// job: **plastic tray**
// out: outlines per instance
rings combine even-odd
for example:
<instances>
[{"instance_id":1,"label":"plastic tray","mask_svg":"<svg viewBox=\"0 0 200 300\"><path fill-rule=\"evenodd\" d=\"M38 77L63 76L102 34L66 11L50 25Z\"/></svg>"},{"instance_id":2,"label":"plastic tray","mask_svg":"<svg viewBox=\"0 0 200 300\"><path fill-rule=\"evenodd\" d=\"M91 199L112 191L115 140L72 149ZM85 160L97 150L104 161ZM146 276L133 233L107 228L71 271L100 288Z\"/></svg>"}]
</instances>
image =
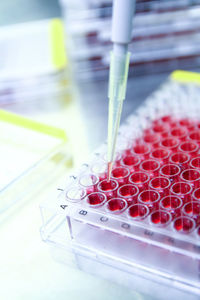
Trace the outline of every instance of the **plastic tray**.
<instances>
[{"instance_id":1,"label":"plastic tray","mask_svg":"<svg viewBox=\"0 0 200 300\"><path fill-rule=\"evenodd\" d=\"M70 81L71 77L65 50L63 28L61 20L57 19L50 20L46 20L26 23L16 25L5 26L0 29L0 38L2 61L0 65L0 105L6 105L11 103L31 100L41 96L51 98L57 96L57 97L71 93Z\"/></svg>"},{"instance_id":2,"label":"plastic tray","mask_svg":"<svg viewBox=\"0 0 200 300\"><path fill-rule=\"evenodd\" d=\"M67 170L72 162L66 135L64 130L51 126L46 125L18 115L2 110L0 110L0 126L1 136L0 140L1 150L1 159L0 157L2 171L0 187L0 213L2 213L6 210L14 205L18 200L29 199L31 194L39 188L43 187L60 174L61 174ZM43 179L47 176L45 180Z\"/></svg>"},{"instance_id":3,"label":"plastic tray","mask_svg":"<svg viewBox=\"0 0 200 300\"><path fill-rule=\"evenodd\" d=\"M79 268L83 270L106 278L127 286L152 295L161 288L167 292L159 295L158 299L169 299L169 294L178 295L179 299L190 294L198 298L200 294L200 234L199 225L192 221L194 226L187 231L181 222L181 229L177 227L176 218L183 217L182 212L168 222L162 224L161 217L158 223L153 221L154 208L149 207L150 212L147 217L142 220L134 219L128 215L129 208L125 207L121 212L114 209L108 210L108 200L115 196L109 194L105 191L107 199L99 205L88 204L89 194L99 188L94 180L101 180L105 173L106 151L106 144L93 154L92 160L84 164L78 171L71 175L68 182L56 199L44 202L41 206L43 225L41 229L42 238L53 247L53 252L60 261L66 261L66 257L70 258L69 253ZM199 122L199 113L200 105L198 97L199 92L200 75L176 70L171 76L154 94L147 99L145 104L137 110L135 114L130 116L120 130L118 140L117 153L123 155L127 149L130 141L137 143L138 140L154 121L160 119L164 116L172 116L178 120L187 120L188 117L191 122ZM182 128L189 128L187 122L183 121ZM170 173L171 184L177 182ZM182 201L186 203L191 201L183 196ZM138 195L134 201L141 203ZM180 163L175 166L182 168ZM125 204L126 198L121 197ZM154 173L151 178L156 178ZM182 191L178 197L182 197ZM118 183L122 180L118 178ZM169 131L164 133L168 135Z\"/></svg>"},{"instance_id":4,"label":"plastic tray","mask_svg":"<svg viewBox=\"0 0 200 300\"><path fill-rule=\"evenodd\" d=\"M132 40L129 47L132 54L130 59L131 65L129 74L136 74L138 75L148 73L164 72L180 68L184 69L199 66L199 30L200 26L199 19L199 1L169 1L142 1L136 2L136 13L133 22ZM111 32L111 23L112 1L80 1L60 0L66 26L66 31L71 38L69 48L70 54L75 63L74 66L77 71L77 77L83 79L96 79L103 78L108 75L109 58L108 55L112 47L110 40ZM188 44L188 38L193 42Z\"/></svg>"}]
</instances>

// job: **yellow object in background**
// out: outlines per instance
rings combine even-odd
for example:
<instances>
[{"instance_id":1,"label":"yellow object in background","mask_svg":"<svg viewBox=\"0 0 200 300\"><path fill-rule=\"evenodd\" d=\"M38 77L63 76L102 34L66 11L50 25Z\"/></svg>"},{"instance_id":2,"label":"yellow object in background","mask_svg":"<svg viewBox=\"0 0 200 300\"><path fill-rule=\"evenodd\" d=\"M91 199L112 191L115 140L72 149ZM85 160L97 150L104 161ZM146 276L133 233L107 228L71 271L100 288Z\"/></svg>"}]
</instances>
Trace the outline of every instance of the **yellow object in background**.
<instances>
[{"instance_id":1,"label":"yellow object in background","mask_svg":"<svg viewBox=\"0 0 200 300\"><path fill-rule=\"evenodd\" d=\"M64 28L61 20L59 19L52 19L49 25L50 33L51 50L52 56L52 61L56 68L60 70L65 68L67 64L67 60L65 48L65 41Z\"/></svg>"},{"instance_id":2,"label":"yellow object in background","mask_svg":"<svg viewBox=\"0 0 200 300\"><path fill-rule=\"evenodd\" d=\"M200 74L198 73L186 71L178 70L177 70L173 72L170 77L174 80L181 82L188 82L188 83L190 82L198 84L200 84Z\"/></svg>"}]
</instances>

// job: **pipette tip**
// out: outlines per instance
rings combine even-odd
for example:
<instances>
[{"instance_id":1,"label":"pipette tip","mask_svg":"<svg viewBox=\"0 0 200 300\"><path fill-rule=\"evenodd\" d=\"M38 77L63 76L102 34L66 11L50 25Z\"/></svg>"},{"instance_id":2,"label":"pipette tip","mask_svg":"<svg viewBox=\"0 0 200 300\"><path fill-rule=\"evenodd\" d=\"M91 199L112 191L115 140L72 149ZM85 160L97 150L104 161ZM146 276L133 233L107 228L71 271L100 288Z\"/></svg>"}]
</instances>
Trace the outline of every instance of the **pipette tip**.
<instances>
[{"instance_id":1,"label":"pipette tip","mask_svg":"<svg viewBox=\"0 0 200 300\"><path fill-rule=\"evenodd\" d=\"M110 180L112 168L112 164L114 164L112 162L108 162L107 176L107 180L109 183Z\"/></svg>"}]
</instances>

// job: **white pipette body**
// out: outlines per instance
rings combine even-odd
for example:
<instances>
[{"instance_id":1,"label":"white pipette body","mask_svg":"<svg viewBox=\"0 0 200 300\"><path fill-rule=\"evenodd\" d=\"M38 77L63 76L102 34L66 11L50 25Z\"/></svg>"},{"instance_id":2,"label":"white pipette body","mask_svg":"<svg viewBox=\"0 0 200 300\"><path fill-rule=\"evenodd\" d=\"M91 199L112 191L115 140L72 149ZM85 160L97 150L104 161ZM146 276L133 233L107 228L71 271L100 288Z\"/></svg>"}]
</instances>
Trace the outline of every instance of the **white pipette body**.
<instances>
[{"instance_id":1,"label":"white pipette body","mask_svg":"<svg viewBox=\"0 0 200 300\"><path fill-rule=\"evenodd\" d=\"M125 98L128 72L129 64L129 58L130 54L128 51L128 45L131 40L132 27L132 23L135 6L135 0L114 0L113 3L112 28L112 34L111 39L113 43L113 50L111 53L110 71L109 78L109 91L108 95L109 99L109 105L108 128L108 180L110 180L115 151L117 135L119 126L123 102Z\"/></svg>"}]
</instances>

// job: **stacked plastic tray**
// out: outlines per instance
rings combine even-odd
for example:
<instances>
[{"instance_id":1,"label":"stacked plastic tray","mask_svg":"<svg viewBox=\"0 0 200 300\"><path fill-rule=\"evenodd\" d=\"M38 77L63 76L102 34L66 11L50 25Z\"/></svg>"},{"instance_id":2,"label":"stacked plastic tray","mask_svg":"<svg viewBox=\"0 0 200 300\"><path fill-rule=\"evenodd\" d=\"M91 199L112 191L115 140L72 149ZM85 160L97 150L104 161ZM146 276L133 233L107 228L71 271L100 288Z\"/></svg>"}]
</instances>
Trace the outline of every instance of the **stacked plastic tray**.
<instances>
[{"instance_id":1,"label":"stacked plastic tray","mask_svg":"<svg viewBox=\"0 0 200 300\"><path fill-rule=\"evenodd\" d=\"M44 240L57 248L63 249L63 253L60 257L64 256L68 251L74 254L77 265L85 271L100 275L137 289L141 286L145 292L144 278L150 280L152 285L151 292L154 293L155 283L170 285L173 292L176 288L184 291L200 295L200 155L200 103L198 98L200 79L199 75L185 72L175 72L168 81L161 86L134 115L130 116L119 131L117 150L111 180L107 182L106 165L106 143L95 153L93 157L71 176L58 198L42 205L41 209L44 223L41 231ZM140 276L140 283L135 283L134 275ZM115 270L121 270L121 275Z\"/></svg>"},{"instance_id":2,"label":"stacked plastic tray","mask_svg":"<svg viewBox=\"0 0 200 300\"><path fill-rule=\"evenodd\" d=\"M12 25L1 27L0 32L1 55L2 59L0 66L0 107L17 102L32 101L40 100L49 102L53 100L54 102L71 94L70 80L71 80L69 69L68 66L66 69L67 61L64 45L64 39L62 22L58 19L39 21Z\"/></svg>"},{"instance_id":3,"label":"stacked plastic tray","mask_svg":"<svg viewBox=\"0 0 200 300\"><path fill-rule=\"evenodd\" d=\"M133 29L132 40L129 48L132 54L130 59L131 63L130 74L140 74L153 73L173 70L176 68L193 68L199 66L199 53L200 45L199 41L200 27L199 17L200 13L200 1L187 1L181 0L175 1L165 0L161 1L157 0L152 1L136 1L136 13L133 22ZM103 78L108 75L109 57L109 53L112 46L110 41L111 25L112 1L102 1L88 0L80 1L60 0L61 5L66 23L67 38L71 37L71 45L68 44L71 56L74 60L78 78Z\"/></svg>"}]
</instances>

